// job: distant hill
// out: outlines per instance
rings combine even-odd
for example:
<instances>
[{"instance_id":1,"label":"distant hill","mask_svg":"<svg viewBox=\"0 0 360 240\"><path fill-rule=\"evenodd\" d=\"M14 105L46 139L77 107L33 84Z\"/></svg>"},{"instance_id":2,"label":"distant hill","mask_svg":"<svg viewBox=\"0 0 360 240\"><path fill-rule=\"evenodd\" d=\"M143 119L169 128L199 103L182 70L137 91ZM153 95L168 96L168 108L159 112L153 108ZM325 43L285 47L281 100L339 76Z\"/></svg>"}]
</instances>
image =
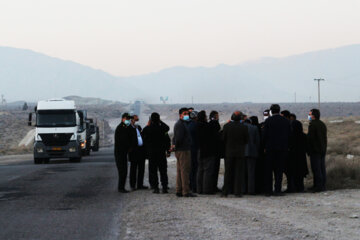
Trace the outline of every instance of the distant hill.
<instances>
[{"instance_id":1,"label":"distant hill","mask_svg":"<svg viewBox=\"0 0 360 240\"><path fill-rule=\"evenodd\" d=\"M100 98L125 102L141 99L151 103L160 103L160 96L169 96L169 103L192 103L244 102L295 102L295 92L297 102L317 102L317 85L312 79L321 77L327 80L321 84L322 101L331 101L335 102L348 101L356 102L360 100L360 94L358 90L360 86L360 45L353 45L343 47L307 53L281 58L266 58L255 61L233 66L223 65L208 68L202 67L176 67L165 69L156 73L130 77L116 77L103 71L94 69L80 64L51 57L42 54L27 50L4 47L0 47L0 92L13 101L18 100L34 101L43 99L73 95L85 97Z\"/></svg>"},{"instance_id":2,"label":"distant hill","mask_svg":"<svg viewBox=\"0 0 360 240\"><path fill-rule=\"evenodd\" d=\"M70 95L75 95L98 98L103 97L108 99L121 100L127 102L132 99L136 99L139 94L139 90L111 75L103 71L94 69L74 62L61 60L28 50L5 47L0 47L0 93L5 94L5 97L13 101L18 100L36 101L41 99L45 99Z\"/></svg>"},{"instance_id":3,"label":"distant hill","mask_svg":"<svg viewBox=\"0 0 360 240\"><path fill-rule=\"evenodd\" d=\"M325 82L321 83L322 101L360 101L360 95L359 91L360 87L360 44L343 47L313 52L281 58L267 58L235 66L223 65L209 68L201 67L192 68L184 67L174 67L155 73L127 78L120 78L121 80L133 83L141 90L150 89L155 96L168 96L175 102L185 102L190 103L193 97L195 103L214 102L294 102L296 93L297 102L317 101L317 85L313 78L326 78Z\"/></svg>"}]
</instances>

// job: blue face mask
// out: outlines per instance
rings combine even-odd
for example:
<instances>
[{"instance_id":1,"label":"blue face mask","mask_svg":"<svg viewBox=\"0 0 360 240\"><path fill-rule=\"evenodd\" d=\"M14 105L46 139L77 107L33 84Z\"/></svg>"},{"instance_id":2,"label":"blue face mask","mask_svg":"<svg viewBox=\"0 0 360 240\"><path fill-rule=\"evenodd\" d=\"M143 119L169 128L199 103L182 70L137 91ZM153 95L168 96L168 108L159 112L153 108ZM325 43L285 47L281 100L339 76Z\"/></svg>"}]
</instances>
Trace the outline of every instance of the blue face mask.
<instances>
[{"instance_id":1,"label":"blue face mask","mask_svg":"<svg viewBox=\"0 0 360 240\"><path fill-rule=\"evenodd\" d=\"M129 126L131 122L129 121L131 120L125 120L124 123L126 126Z\"/></svg>"},{"instance_id":2,"label":"blue face mask","mask_svg":"<svg viewBox=\"0 0 360 240\"><path fill-rule=\"evenodd\" d=\"M311 121L312 121L312 118L309 114L308 116L308 120Z\"/></svg>"},{"instance_id":3,"label":"blue face mask","mask_svg":"<svg viewBox=\"0 0 360 240\"><path fill-rule=\"evenodd\" d=\"M189 115L185 115L184 117L183 115L183 120L185 121L189 121L190 119Z\"/></svg>"}]
</instances>

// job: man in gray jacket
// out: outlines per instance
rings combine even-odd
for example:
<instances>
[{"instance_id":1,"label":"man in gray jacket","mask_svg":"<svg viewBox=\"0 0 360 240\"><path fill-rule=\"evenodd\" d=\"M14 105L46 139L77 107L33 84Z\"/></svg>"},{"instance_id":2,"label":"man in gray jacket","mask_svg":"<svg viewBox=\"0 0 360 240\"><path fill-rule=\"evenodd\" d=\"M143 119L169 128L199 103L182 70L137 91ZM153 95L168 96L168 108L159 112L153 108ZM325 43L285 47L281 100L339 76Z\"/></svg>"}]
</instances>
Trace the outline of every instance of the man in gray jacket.
<instances>
[{"instance_id":1,"label":"man in gray jacket","mask_svg":"<svg viewBox=\"0 0 360 240\"><path fill-rule=\"evenodd\" d=\"M180 197L184 196L185 197L197 197L190 192L190 179L189 179L191 167L191 145L192 141L190 132L188 127L190 118L189 116L189 112L187 108L181 108L179 111L179 120L175 123L174 129L173 144L172 149L175 150L175 155L177 159L177 167L176 190L176 196Z\"/></svg>"},{"instance_id":2,"label":"man in gray jacket","mask_svg":"<svg viewBox=\"0 0 360 240\"><path fill-rule=\"evenodd\" d=\"M255 194L255 172L256 162L258 157L260 141L259 131L257 127L251 124L251 120L247 119L245 119L244 125L247 126L249 135L249 140L247 146L246 144L245 153L245 167L244 169L245 173L244 175L246 178L244 182L245 184L244 189L248 194L253 195Z\"/></svg>"}]
</instances>

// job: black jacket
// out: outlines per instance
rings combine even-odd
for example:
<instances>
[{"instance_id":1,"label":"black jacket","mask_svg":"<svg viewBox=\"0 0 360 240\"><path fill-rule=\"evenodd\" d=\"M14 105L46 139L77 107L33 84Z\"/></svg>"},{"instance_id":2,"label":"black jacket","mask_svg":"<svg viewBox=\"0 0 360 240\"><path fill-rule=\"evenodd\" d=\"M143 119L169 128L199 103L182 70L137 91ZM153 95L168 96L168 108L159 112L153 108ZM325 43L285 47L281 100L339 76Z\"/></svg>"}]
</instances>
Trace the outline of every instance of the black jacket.
<instances>
[{"instance_id":1,"label":"black jacket","mask_svg":"<svg viewBox=\"0 0 360 240\"><path fill-rule=\"evenodd\" d=\"M290 121L287 119L277 114L266 119L264 126L264 135L265 147L266 151L288 151L289 149L290 127Z\"/></svg>"},{"instance_id":2,"label":"black jacket","mask_svg":"<svg viewBox=\"0 0 360 240\"><path fill-rule=\"evenodd\" d=\"M138 143L137 133L136 129L138 129L142 137L143 141L143 145L144 145L144 141L143 137L142 130L141 126L136 125L136 127L137 128L134 127L132 125L128 126L128 127L130 134L130 150L135 150L133 149L139 148Z\"/></svg>"},{"instance_id":3,"label":"black jacket","mask_svg":"<svg viewBox=\"0 0 360 240\"><path fill-rule=\"evenodd\" d=\"M209 121L209 127L212 135L212 139L211 146L213 152L215 156L220 157L222 150L222 145L221 137L222 133L220 132L221 128L219 121L214 120L210 120L212 121Z\"/></svg>"},{"instance_id":4,"label":"black jacket","mask_svg":"<svg viewBox=\"0 0 360 240\"><path fill-rule=\"evenodd\" d=\"M325 124L320 120L312 120L309 125L308 129L308 133L307 137L308 141L308 154L311 155L315 154L319 154L323 155L326 154L327 146L327 128Z\"/></svg>"},{"instance_id":5,"label":"black jacket","mask_svg":"<svg viewBox=\"0 0 360 240\"><path fill-rule=\"evenodd\" d=\"M126 126L122 121L117 127L115 133L115 142L114 151L115 157L121 156L119 155L122 153L127 153L129 150L131 146L131 135L128 126Z\"/></svg>"},{"instance_id":6,"label":"black jacket","mask_svg":"<svg viewBox=\"0 0 360 240\"><path fill-rule=\"evenodd\" d=\"M176 151L186 151L191 150L192 141L191 136L189 129L188 122L182 120L178 120L174 126L174 130L173 143L175 146Z\"/></svg>"},{"instance_id":7,"label":"black jacket","mask_svg":"<svg viewBox=\"0 0 360 240\"><path fill-rule=\"evenodd\" d=\"M156 123L152 123L144 128L143 131L143 136L144 144L147 150L147 152L155 151L156 152L161 151L165 151L170 149L170 139L168 135L169 127L169 126L162 122L161 122L157 124Z\"/></svg>"},{"instance_id":8,"label":"black jacket","mask_svg":"<svg viewBox=\"0 0 360 240\"><path fill-rule=\"evenodd\" d=\"M243 124L239 122L230 122L224 125L223 132L223 139L225 146L225 157L236 157L243 158L245 153L245 147L249 140L248 128Z\"/></svg>"},{"instance_id":9,"label":"black jacket","mask_svg":"<svg viewBox=\"0 0 360 240\"><path fill-rule=\"evenodd\" d=\"M290 155L287 166L287 170L291 175L304 177L309 173L308 171L306 155L307 140L306 136L303 132L303 128L301 122L297 120L293 120L291 123L292 134L291 134L289 147L290 149Z\"/></svg>"}]
</instances>

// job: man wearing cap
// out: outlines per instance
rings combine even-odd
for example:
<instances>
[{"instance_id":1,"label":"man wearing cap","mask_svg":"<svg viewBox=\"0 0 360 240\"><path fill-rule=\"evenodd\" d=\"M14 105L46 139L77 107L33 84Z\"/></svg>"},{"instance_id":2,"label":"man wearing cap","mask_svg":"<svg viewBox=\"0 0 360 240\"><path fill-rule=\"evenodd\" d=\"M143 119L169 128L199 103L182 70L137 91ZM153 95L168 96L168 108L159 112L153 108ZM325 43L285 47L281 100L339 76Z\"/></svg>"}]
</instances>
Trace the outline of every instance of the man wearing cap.
<instances>
[{"instance_id":1,"label":"man wearing cap","mask_svg":"<svg viewBox=\"0 0 360 240\"><path fill-rule=\"evenodd\" d=\"M128 165L127 167L128 157L128 152L130 148L130 142L131 136L129 130L130 121L130 117L128 113L123 113L121 122L117 127L115 133L115 147L114 151L117 169L118 169L119 180L118 183L118 191L122 193L126 193L128 192L125 188L126 181L127 175L127 171Z\"/></svg>"},{"instance_id":2,"label":"man wearing cap","mask_svg":"<svg viewBox=\"0 0 360 240\"><path fill-rule=\"evenodd\" d=\"M131 146L129 154L129 160L131 164L130 167L130 186L133 191L137 189L146 189L149 188L143 185L145 166L145 157L144 144L142 134L142 127L136 124L139 120L138 114L130 116L131 122L131 126L130 124L129 129L131 136Z\"/></svg>"},{"instance_id":3,"label":"man wearing cap","mask_svg":"<svg viewBox=\"0 0 360 240\"><path fill-rule=\"evenodd\" d=\"M189 113L190 119L189 125L189 129L191 136L192 141L191 148L191 164L190 177L189 175L190 181L190 188L193 193L197 192L197 174L198 168L199 150L199 146L198 119L197 118L198 112L194 110Z\"/></svg>"},{"instance_id":4,"label":"man wearing cap","mask_svg":"<svg viewBox=\"0 0 360 240\"><path fill-rule=\"evenodd\" d=\"M264 126L264 136L266 157L265 164L265 192L266 196L274 195L279 196L283 195L281 191L282 185L282 181L284 170L284 166L286 159L287 161L289 147L290 129L290 122L285 118L280 115L280 106L277 104L273 104L270 109L271 118L266 119ZM273 193L273 171L275 178L275 193Z\"/></svg>"}]
</instances>

